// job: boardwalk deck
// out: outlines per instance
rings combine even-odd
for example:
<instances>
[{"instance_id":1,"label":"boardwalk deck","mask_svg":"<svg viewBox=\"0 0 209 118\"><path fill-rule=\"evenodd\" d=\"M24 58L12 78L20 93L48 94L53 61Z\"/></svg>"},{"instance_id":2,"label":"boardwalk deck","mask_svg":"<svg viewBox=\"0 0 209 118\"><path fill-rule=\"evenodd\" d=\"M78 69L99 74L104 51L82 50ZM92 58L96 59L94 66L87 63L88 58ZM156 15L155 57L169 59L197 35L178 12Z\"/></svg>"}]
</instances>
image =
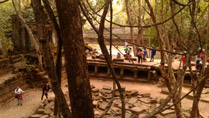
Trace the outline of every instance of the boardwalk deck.
<instances>
[{"instance_id":1,"label":"boardwalk deck","mask_svg":"<svg viewBox=\"0 0 209 118\"><path fill-rule=\"evenodd\" d=\"M161 77L160 68L160 60L156 60L153 62L151 62L147 61L142 63L142 64L137 62L137 61L130 62L127 60L123 60L125 61L113 61L113 66L119 79L131 78L134 80L142 78L147 78L147 80L157 80L160 75ZM91 76L105 76L109 75L110 77L110 72L108 68L105 60L96 58L97 59L93 59L89 56L88 58L87 56L87 60L89 72ZM176 60L174 60L172 64L174 72L176 73L179 67L180 61ZM186 75L187 79L190 78L190 73L188 68L186 71ZM196 71L195 66L193 61L192 66L192 70L195 74ZM113 56L113 60L115 57L117 56ZM166 63L166 68L168 67ZM122 59L124 59L123 57Z\"/></svg>"}]
</instances>

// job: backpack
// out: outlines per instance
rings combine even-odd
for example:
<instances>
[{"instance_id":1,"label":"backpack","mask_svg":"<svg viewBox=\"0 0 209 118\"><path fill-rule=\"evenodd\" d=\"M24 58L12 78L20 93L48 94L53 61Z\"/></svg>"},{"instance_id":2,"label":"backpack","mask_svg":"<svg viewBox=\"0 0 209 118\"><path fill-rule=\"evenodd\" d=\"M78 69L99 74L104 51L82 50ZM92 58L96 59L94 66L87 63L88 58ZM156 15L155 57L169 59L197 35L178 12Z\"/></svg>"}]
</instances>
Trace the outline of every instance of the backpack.
<instances>
[{"instance_id":1,"label":"backpack","mask_svg":"<svg viewBox=\"0 0 209 118\"><path fill-rule=\"evenodd\" d=\"M141 54L139 50L137 53L137 56L142 56L142 52Z\"/></svg>"}]
</instances>

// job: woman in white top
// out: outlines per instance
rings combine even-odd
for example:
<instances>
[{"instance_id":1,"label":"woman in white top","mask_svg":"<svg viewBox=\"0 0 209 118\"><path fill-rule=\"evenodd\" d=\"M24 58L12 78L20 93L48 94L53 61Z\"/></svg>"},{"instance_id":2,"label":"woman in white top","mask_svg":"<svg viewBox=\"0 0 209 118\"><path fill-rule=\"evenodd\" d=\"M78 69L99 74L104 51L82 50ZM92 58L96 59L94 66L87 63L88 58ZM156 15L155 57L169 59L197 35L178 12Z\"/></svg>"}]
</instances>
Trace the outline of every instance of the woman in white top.
<instances>
[{"instance_id":1,"label":"woman in white top","mask_svg":"<svg viewBox=\"0 0 209 118\"><path fill-rule=\"evenodd\" d=\"M19 85L15 90L16 97L18 100L18 105L21 105L22 107L22 102L23 98L22 97L22 93L24 92L20 87L19 89Z\"/></svg>"}]
</instances>

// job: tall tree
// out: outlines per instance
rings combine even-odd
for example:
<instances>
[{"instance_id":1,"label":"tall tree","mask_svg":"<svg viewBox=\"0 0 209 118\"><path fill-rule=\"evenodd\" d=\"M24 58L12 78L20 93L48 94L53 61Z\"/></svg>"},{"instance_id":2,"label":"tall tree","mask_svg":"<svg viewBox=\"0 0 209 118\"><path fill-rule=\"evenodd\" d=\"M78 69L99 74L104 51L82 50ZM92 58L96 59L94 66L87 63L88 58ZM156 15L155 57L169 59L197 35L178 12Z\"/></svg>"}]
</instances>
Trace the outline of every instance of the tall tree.
<instances>
[{"instance_id":1,"label":"tall tree","mask_svg":"<svg viewBox=\"0 0 209 118\"><path fill-rule=\"evenodd\" d=\"M55 29L57 37L58 37L57 52L56 64L56 68L57 76L59 81L60 87L61 85L61 79L62 63L62 44L63 46L61 35L60 29L57 21L53 11L48 0L42 0L44 4L46 10ZM57 116L57 113L60 118L60 111L57 100L55 97L56 102L55 100L54 115Z\"/></svg>"},{"instance_id":2,"label":"tall tree","mask_svg":"<svg viewBox=\"0 0 209 118\"><path fill-rule=\"evenodd\" d=\"M31 0L32 5L34 12L38 34L40 45L40 47L43 49L41 50L44 57L44 60L46 65L46 69L48 76L49 76L52 87L53 92L54 92L62 113L64 117L65 118L70 118L71 116L70 110L69 109L65 98L60 85L59 83L58 76L56 72L56 67L55 69L54 63L53 56L52 56L49 44L49 35L47 30L45 27L47 19L47 17L44 12L43 8L41 5L41 0Z\"/></svg>"},{"instance_id":3,"label":"tall tree","mask_svg":"<svg viewBox=\"0 0 209 118\"><path fill-rule=\"evenodd\" d=\"M138 18L138 42L137 40L138 44L143 44L141 45L146 46L144 44L143 33L142 20L142 0L138 0L139 9L137 10L139 11Z\"/></svg>"},{"instance_id":4,"label":"tall tree","mask_svg":"<svg viewBox=\"0 0 209 118\"><path fill-rule=\"evenodd\" d=\"M133 46L132 44L133 48L133 52L135 56L136 54L136 46L134 45L136 41L135 41L134 37L134 33L132 25L130 13L129 8L129 4L128 0L125 0L126 10L128 21L128 22L130 26L130 38L132 42Z\"/></svg>"},{"instance_id":5,"label":"tall tree","mask_svg":"<svg viewBox=\"0 0 209 118\"><path fill-rule=\"evenodd\" d=\"M68 82L68 86L69 92L73 118L93 118L94 116L92 101L92 97L91 92L89 80L87 69L86 57L85 52L83 34L82 29L81 18L77 0L56 0L56 4L58 13L59 20L61 33L63 41L64 55L65 53L66 69Z\"/></svg>"}]
</instances>

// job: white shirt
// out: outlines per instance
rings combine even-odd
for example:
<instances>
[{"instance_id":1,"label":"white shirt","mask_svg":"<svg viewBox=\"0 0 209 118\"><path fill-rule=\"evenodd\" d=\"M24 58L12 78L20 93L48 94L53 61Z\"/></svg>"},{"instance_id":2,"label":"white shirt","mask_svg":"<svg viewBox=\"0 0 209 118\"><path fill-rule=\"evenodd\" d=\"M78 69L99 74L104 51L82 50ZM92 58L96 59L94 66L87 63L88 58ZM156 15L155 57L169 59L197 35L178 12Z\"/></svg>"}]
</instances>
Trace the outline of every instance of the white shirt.
<instances>
[{"instance_id":1,"label":"white shirt","mask_svg":"<svg viewBox=\"0 0 209 118\"><path fill-rule=\"evenodd\" d=\"M20 94L24 92L20 87L19 89L15 89L15 94Z\"/></svg>"},{"instance_id":2,"label":"white shirt","mask_svg":"<svg viewBox=\"0 0 209 118\"><path fill-rule=\"evenodd\" d=\"M196 56L196 61L199 60L200 62L201 58L201 57Z\"/></svg>"},{"instance_id":3,"label":"white shirt","mask_svg":"<svg viewBox=\"0 0 209 118\"><path fill-rule=\"evenodd\" d=\"M125 43L125 47L127 47L128 43L126 41Z\"/></svg>"}]
</instances>

